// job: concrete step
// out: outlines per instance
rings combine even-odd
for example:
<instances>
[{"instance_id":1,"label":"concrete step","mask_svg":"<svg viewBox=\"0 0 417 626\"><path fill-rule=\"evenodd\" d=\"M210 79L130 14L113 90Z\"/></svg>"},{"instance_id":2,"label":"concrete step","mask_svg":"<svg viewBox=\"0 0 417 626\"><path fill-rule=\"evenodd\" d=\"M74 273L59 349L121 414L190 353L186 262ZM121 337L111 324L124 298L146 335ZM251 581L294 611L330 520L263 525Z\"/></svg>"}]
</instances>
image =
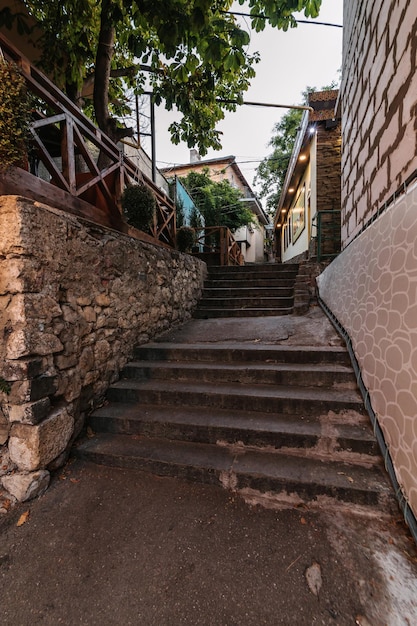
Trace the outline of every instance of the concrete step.
<instances>
[{"instance_id":1,"label":"concrete step","mask_svg":"<svg viewBox=\"0 0 417 626\"><path fill-rule=\"evenodd\" d=\"M188 381L210 382L237 383L248 385L253 384L263 384L292 386L321 387L345 389L356 389L356 380L352 369L344 365L324 363L314 364L257 363L253 364L246 363L234 363L233 365L221 363L211 363L209 368L205 362L181 362L149 361L131 361L123 370L121 378L140 380L174 380L179 382Z\"/></svg>"},{"instance_id":2,"label":"concrete step","mask_svg":"<svg viewBox=\"0 0 417 626\"><path fill-rule=\"evenodd\" d=\"M297 274L299 268L299 264L248 264L241 266L209 266L209 273L215 276L226 274L231 275L254 274L258 275L262 274L275 275L290 274L292 275Z\"/></svg>"},{"instance_id":3,"label":"concrete step","mask_svg":"<svg viewBox=\"0 0 417 626\"><path fill-rule=\"evenodd\" d=\"M156 342L136 348L134 360L125 367L121 379L109 388L106 403L89 417L89 425L94 436L78 444L77 454L106 465L135 468L139 470L220 485L255 501L283 506L306 504L313 506L349 504L377 506L391 502L392 493L382 468L382 461L353 375L347 350L339 346L292 346L246 343L198 343L192 344Z\"/></svg>"},{"instance_id":4,"label":"concrete step","mask_svg":"<svg viewBox=\"0 0 417 626\"><path fill-rule=\"evenodd\" d=\"M91 415L89 424L94 432L105 432L128 435L142 435L147 437L215 444L221 442L268 449L302 451L318 458L328 458L331 452L333 458L347 460L355 455L368 455L368 462L373 463L378 453L378 448L367 418L359 414L351 413L342 417L334 415L333 420L324 422L315 416L308 416L300 419L299 415L258 413L243 410L239 411L229 411L201 407L195 408L119 403L105 405L97 410Z\"/></svg>"},{"instance_id":5,"label":"concrete step","mask_svg":"<svg viewBox=\"0 0 417 626\"><path fill-rule=\"evenodd\" d=\"M294 285L294 278L289 279L287 278L249 278L245 276L238 280L239 279L224 278L220 280L213 280L209 275L204 284L205 289L218 288L222 289L253 288L276 288L293 289Z\"/></svg>"},{"instance_id":6,"label":"concrete step","mask_svg":"<svg viewBox=\"0 0 417 626\"><path fill-rule=\"evenodd\" d=\"M254 317L265 317L289 315L293 314L293 307L285 308L241 308L243 309L235 308L228 309L222 308L210 308L206 308L196 309L193 313L192 317L195 319L228 318L235 317L235 318Z\"/></svg>"},{"instance_id":7,"label":"concrete step","mask_svg":"<svg viewBox=\"0 0 417 626\"><path fill-rule=\"evenodd\" d=\"M137 347L134 353L136 359L154 361L172 361L214 363L226 363L241 364L245 362L249 365L262 363L263 364L308 364L326 363L340 364L350 367L350 357L345 347L339 346L291 346L243 343L192 343L188 344L169 342L155 342Z\"/></svg>"},{"instance_id":8,"label":"concrete step","mask_svg":"<svg viewBox=\"0 0 417 626\"><path fill-rule=\"evenodd\" d=\"M345 410L354 410L360 413L364 411L360 395L356 390L320 389L293 386L290 388L259 384L247 386L236 383L212 383L167 381L142 381L126 379L114 383L108 390L108 400L112 402L142 403L146 404L197 407L215 407L220 409L260 411L270 413L297 413L301 416L326 414L330 411L337 412Z\"/></svg>"},{"instance_id":9,"label":"concrete step","mask_svg":"<svg viewBox=\"0 0 417 626\"><path fill-rule=\"evenodd\" d=\"M329 507L331 502L338 503L387 507L387 502L392 500L391 490L380 465L372 467L336 462L325 462L313 458L293 456L277 452L269 453L255 451L237 450L232 446L216 446L209 444L148 438L135 435L119 435L100 433L80 444L74 452L79 456L108 466L133 468L163 476L173 476L221 486L243 495L262 496L276 502L283 501L287 505L314 504Z\"/></svg>"},{"instance_id":10,"label":"concrete step","mask_svg":"<svg viewBox=\"0 0 417 626\"><path fill-rule=\"evenodd\" d=\"M294 305L294 285L298 270L298 265L265 264L234 267L210 267L208 276L202 296L192 316L196 319L220 318L229 317L254 317L280 315L292 315Z\"/></svg>"},{"instance_id":11,"label":"concrete step","mask_svg":"<svg viewBox=\"0 0 417 626\"><path fill-rule=\"evenodd\" d=\"M207 297L205 291L198 304L198 308L202 310L207 308L212 309L240 309L238 310L264 308L287 309L293 307L294 297L265 297L253 295L244 297L239 297L237 293L235 297L221 298L211 297Z\"/></svg>"},{"instance_id":12,"label":"concrete step","mask_svg":"<svg viewBox=\"0 0 417 626\"><path fill-rule=\"evenodd\" d=\"M207 288L204 289L204 298L218 298L222 299L231 298L247 298L251 299L256 298L292 298L295 290L291 287L247 287L246 285L238 288L223 287Z\"/></svg>"},{"instance_id":13,"label":"concrete step","mask_svg":"<svg viewBox=\"0 0 417 626\"><path fill-rule=\"evenodd\" d=\"M276 272L260 271L256 272L252 271L246 271L239 270L234 272L222 271L215 273L213 273L211 268L209 268L208 279L217 282L225 280L240 282L245 282L248 280L287 280L294 281L297 275L297 271L284 271Z\"/></svg>"}]
</instances>

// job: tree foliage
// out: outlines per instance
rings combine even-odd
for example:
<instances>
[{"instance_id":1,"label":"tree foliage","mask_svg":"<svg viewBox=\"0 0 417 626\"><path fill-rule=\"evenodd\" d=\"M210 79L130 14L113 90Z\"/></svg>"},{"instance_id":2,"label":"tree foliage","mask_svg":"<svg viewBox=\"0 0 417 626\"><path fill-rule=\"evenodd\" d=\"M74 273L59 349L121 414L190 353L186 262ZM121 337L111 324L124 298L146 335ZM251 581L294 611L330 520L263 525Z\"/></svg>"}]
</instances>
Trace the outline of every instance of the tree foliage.
<instances>
[{"instance_id":1,"label":"tree foliage","mask_svg":"<svg viewBox=\"0 0 417 626\"><path fill-rule=\"evenodd\" d=\"M296 137L300 126L302 115L302 110L290 109L273 128L271 140L268 145L272 147L272 151L266 158L262 160L256 171L255 184L260 184L260 197L265 198L267 211L272 215L275 213L290 160ZM317 91L316 87L307 86L302 95L302 100L304 104L308 103L309 94ZM331 90L337 88L337 83L333 81L331 84L323 87L319 91Z\"/></svg>"},{"instance_id":2,"label":"tree foliage","mask_svg":"<svg viewBox=\"0 0 417 626\"><path fill-rule=\"evenodd\" d=\"M273 134L268 145L273 148L272 152L265 158L261 162L257 169L254 182L261 185L259 194L261 198L266 198L266 209L270 214L274 214L279 199L292 152L296 136L300 125L302 114L302 110L291 109L281 118L280 122L276 123L273 129Z\"/></svg>"},{"instance_id":3,"label":"tree foliage","mask_svg":"<svg viewBox=\"0 0 417 626\"><path fill-rule=\"evenodd\" d=\"M0 56L0 173L12 165L24 166L24 162L27 152L27 146L29 139L28 126L30 119L30 98L27 92L25 80L16 64L6 62Z\"/></svg>"},{"instance_id":4,"label":"tree foliage","mask_svg":"<svg viewBox=\"0 0 417 626\"><path fill-rule=\"evenodd\" d=\"M258 55L249 53L250 36L230 13L232 0L62 0L58 3L47 0L23 0L29 12L41 25L41 36L33 38L42 49L42 63L74 101L79 101L82 94L93 93L95 115L100 128L116 139L130 133L127 129L117 128L113 117L121 103L121 94L126 84L140 92L148 75L156 104L164 102L168 111L175 106L182 114L181 121L172 123L170 130L173 143L185 141L189 147L197 146L203 156L209 147L220 149L220 135L216 128L217 122L223 119L225 110L235 110L254 76ZM294 12L303 10L305 17L317 17L322 0L239 0L240 4L249 5L252 27L259 32L268 23L285 30L296 25ZM0 25L11 23L13 15L7 7L0 12ZM23 30L21 16L17 16L18 26ZM144 65L150 71L144 74Z\"/></svg>"},{"instance_id":5,"label":"tree foliage","mask_svg":"<svg viewBox=\"0 0 417 626\"><path fill-rule=\"evenodd\" d=\"M210 179L207 169L204 173L191 172L185 177L181 179L188 191L198 209L205 219L205 226L226 226L232 231L236 230L240 227L249 224L253 221L253 216L249 209L245 207L242 201L243 195L239 190L231 186L227 180L216 182Z\"/></svg>"}]
</instances>

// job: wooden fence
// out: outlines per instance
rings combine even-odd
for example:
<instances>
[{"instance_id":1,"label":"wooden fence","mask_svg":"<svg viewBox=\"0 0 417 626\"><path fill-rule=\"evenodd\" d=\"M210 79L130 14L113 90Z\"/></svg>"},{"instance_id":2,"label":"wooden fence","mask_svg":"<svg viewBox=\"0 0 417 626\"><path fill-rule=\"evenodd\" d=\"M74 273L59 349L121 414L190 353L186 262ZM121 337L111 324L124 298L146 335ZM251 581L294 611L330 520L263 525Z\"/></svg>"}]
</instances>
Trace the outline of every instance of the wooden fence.
<instances>
[{"instance_id":1,"label":"wooden fence","mask_svg":"<svg viewBox=\"0 0 417 626\"><path fill-rule=\"evenodd\" d=\"M100 224L140 238L175 247L175 207L173 201L167 196L119 150L118 146L105 134L100 131L47 77L30 63L4 36L0 34L0 45L5 59L17 63L36 104L30 126L33 147L28 156L27 169L12 166L0 178L0 194L18 194L39 201ZM127 225L122 215L121 195L125 185L140 183L150 188L156 199L157 209L149 235L145 235Z\"/></svg>"},{"instance_id":2,"label":"wooden fence","mask_svg":"<svg viewBox=\"0 0 417 626\"><path fill-rule=\"evenodd\" d=\"M231 265L244 265L244 259L240 247L234 238L230 230L226 227L220 226L214 227L205 227L204 229L196 231L197 236L196 243L203 251L195 254L207 263L207 265L220 265L224 266Z\"/></svg>"}]
</instances>

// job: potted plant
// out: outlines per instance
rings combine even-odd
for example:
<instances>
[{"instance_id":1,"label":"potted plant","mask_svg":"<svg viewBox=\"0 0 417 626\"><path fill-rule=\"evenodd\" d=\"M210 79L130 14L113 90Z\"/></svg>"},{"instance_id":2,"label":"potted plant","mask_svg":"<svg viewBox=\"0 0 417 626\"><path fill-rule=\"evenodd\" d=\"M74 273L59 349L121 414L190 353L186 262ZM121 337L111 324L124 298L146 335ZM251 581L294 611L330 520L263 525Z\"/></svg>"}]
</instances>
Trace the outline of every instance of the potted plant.
<instances>
[{"instance_id":1,"label":"potted plant","mask_svg":"<svg viewBox=\"0 0 417 626\"><path fill-rule=\"evenodd\" d=\"M143 184L126 186L121 198L122 207L128 223L134 227L145 232L149 230L153 220L156 208L156 201L154 196L150 190Z\"/></svg>"},{"instance_id":2,"label":"potted plant","mask_svg":"<svg viewBox=\"0 0 417 626\"><path fill-rule=\"evenodd\" d=\"M177 247L180 252L191 252L195 241L195 234L193 229L187 226L182 226L177 232L176 237Z\"/></svg>"}]
</instances>

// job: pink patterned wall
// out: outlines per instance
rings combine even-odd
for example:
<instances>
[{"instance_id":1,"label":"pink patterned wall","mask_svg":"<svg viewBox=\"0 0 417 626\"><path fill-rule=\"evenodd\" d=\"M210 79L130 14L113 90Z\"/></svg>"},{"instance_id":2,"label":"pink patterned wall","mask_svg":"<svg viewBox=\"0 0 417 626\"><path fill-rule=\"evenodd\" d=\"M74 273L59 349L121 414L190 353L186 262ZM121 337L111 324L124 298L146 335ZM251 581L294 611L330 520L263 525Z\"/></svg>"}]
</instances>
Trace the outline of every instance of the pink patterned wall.
<instances>
[{"instance_id":1,"label":"pink patterned wall","mask_svg":"<svg viewBox=\"0 0 417 626\"><path fill-rule=\"evenodd\" d=\"M370 393L372 405L384 434L400 486L413 511L417 516L417 183L407 191L341 253L318 278L319 292L321 297L350 335L365 384Z\"/></svg>"}]
</instances>

